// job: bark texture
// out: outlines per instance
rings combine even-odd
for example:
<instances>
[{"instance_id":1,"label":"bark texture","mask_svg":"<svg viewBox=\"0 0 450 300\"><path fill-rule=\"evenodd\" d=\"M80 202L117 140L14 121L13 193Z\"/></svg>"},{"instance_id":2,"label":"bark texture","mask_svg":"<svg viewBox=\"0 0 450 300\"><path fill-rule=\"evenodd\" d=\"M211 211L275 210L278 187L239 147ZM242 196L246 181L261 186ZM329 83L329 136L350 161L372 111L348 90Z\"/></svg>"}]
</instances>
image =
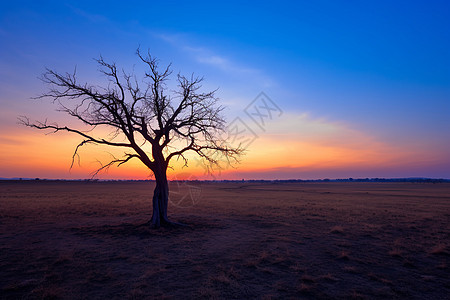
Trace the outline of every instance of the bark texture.
<instances>
[{"instance_id":1,"label":"bark texture","mask_svg":"<svg viewBox=\"0 0 450 300\"><path fill-rule=\"evenodd\" d=\"M155 173L156 185L155 187L152 201L153 205L153 211L151 221L151 226L158 227L172 224L169 220L167 214L168 208L169 190L167 177L165 169L164 171L157 172Z\"/></svg>"}]
</instances>

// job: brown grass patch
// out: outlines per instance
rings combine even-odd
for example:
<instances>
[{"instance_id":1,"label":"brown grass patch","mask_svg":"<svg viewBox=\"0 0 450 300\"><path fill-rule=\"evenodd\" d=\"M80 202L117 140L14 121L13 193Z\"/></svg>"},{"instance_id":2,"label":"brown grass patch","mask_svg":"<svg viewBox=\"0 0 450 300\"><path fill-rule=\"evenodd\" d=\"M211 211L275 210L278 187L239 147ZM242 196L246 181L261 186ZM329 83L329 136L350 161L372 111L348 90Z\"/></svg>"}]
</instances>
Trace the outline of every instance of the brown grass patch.
<instances>
[{"instance_id":1,"label":"brown grass patch","mask_svg":"<svg viewBox=\"0 0 450 300\"><path fill-rule=\"evenodd\" d=\"M330 233L336 234L340 234L344 233L344 229L343 226L337 225L335 226L334 226L330 229Z\"/></svg>"},{"instance_id":2,"label":"brown grass patch","mask_svg":"<svg viewBox=\"0 0 450 300\"><path fill-rule=\"evenodd\" d=\"M395 248L391 250L387 253L391 256L394 257L402 257L403 252L402 250L398 248Z\"/></svg>"},{"instance_id":3,"label":"brown grass patch","mask_svg":"<svg viewBox=\"0 0 450 300\"><path fill-rule=\"evenodd\" d=\"M448 293L448 237L450 233L450 184L374 183L262 183L256 182L234 183L202 183L202 200L191 207L181 208L169 204L170 219L189 224L189 227L154 230L142 225L150 219L153 182L23 182L0 182L0 298L15 299L69 298L74 299L262 299L332 298L403 299L437 299Z\"/></svg>"},{"instance_id":4,"label":"brown grass patch","mask_svg":"<svg viewBox=\"0 0 450 300\"><path fill-rule=\"evenodd\" d=\"M450 256L450 254L448 250L446 245L442 244L438 244L429 251L430 254L437 255L441 255Z\"/></svg>"}]
</instances>

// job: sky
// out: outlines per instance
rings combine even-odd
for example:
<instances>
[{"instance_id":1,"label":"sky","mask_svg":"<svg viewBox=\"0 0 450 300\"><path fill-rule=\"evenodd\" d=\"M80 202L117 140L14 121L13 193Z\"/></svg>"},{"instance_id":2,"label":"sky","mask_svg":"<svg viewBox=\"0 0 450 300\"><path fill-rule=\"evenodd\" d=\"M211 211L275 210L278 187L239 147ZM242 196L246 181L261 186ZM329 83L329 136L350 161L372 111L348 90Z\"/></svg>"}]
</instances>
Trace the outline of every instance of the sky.
<instances>
[{"instance_id":1,"label":"sky","mask_svg":"<svg viewBox=\"0 0 450 300\"><path fill-rule=\"evenodd\" d=\"M105 83L93 59L101 56L127 70L143 71L135 54L136 48L147 49L165 65L171 63L174 73L203 75L205 91L217 89L229 124L246 127L248 145L240 163L209 174L194 156L189 157L189 167L185 168L175 162L169 174L171 179L288 179L406 177L450 178L450 5L448 1L278 1L239 2L180 1L9 1L1 6L0 17L0 178L87 178L113 150L92 146L82 150L80 163L70 169L72 153L81 138L68 134L51 134L19 125L16 119L23 114L33 120L46 120L72 125L74 121L60 112L50 99L31 99L49 89L38 78L48 68L61 72L72 72L76 66L79 81L101 84ZM99 175L102 179L151 179L151 173L136 161ZM264 102L271 107L263 120L253 114Z\"/></svg>"}]
</instances>

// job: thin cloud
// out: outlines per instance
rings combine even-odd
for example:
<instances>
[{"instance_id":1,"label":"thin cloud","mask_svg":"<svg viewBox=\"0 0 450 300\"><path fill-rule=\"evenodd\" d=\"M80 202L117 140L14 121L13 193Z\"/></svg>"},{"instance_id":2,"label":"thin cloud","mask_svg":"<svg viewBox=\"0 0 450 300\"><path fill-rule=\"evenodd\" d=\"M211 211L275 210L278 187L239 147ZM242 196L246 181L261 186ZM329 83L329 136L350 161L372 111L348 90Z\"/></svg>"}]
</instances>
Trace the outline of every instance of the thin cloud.
<instances>
[{"instance_id":1,"label":"thin cloud","mask_svg":"<svg viewBox=\"0 0 450 300\"><path fill-rule=\"evenodd\" d=\"M196 62L215 68L219 70L233 75L234 76L240 76L253 79L254 80L261 83L261 88L268 88L277 85L275 80L271 78L259 69L246 66L240 63L238 63L222 54L217 53L210 48L195 46L188 43L184 42L185 37L180 34L162 34L160 33L153 35L160 39L161 39L191 56Z\"/></svg>"},{"instance_id":2,"label":"thin cloud","mask_svg":"<svg viewBox=\"0 0 450 300\"><path fill-rule=\"evenodd\" d=\"M314 118L305 113L285 113L282 117L267 124L266 131L259 136L249 148L240 165L222 171L220 175L224 178L239 178L244 175L248 178L257 178L264 173L264 178L275 178L330 177L336 176L341 178L345 173L350 177L364 176L362 174L383 174L388 177L394 168L406 169L410 166L419 163L432 166L435 162L428 161L423 149L411 149L406 145L401 145L389 143L360 129L354 128L354 125L327 120L323 118ZM202 170L191 170L195 173Z\"/></svg>"},{"instance_id":3,"label":"thin cloud","mask_svg":"<svg viewBox=\"0 0 450 300\"><path fill-rule=\"evenodd\" d=\"M182 48L187 52L194 56L195 60L200 63L209 65L217 68L223 71L237 73L235 72L242 73L248 75L260 75L262 72L259 70L241 66L233 62L229 59L221 55L217 54L206 48L185 46Z\"/></svg>"},{"instance_id":4,"label":"thin cloud","mask_svg":"<svg viewBox=\"0 0 450 300\"><path fill-rule=\"evenodd\" d=\"M98 14L93 14L81 9L77 7L71 6L73 5L66 4L67 7L72 10L75 14L80 16L88 20L93 23L110 23L109 19L106 17L102 15Z\"/></svg>"}]
</instances>

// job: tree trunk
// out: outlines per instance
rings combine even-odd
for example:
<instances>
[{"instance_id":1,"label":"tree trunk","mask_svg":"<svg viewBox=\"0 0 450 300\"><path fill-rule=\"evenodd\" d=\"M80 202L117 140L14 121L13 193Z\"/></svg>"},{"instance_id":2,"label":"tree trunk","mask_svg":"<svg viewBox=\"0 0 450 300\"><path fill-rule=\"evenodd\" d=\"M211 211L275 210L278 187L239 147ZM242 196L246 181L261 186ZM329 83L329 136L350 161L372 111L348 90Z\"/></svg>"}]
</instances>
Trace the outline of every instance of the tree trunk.
<instances>
[{"instance_id":1,"label":"tree trunk","mask_svg":"<svg viewBox=\"0 0 450 300\"><path fill-rule=\"evenodd\" d=\"M172 223L168 219L167 214L169 191L168 182L165 168L161 169L163 170L158 170L155 174L156 186L154 191L153 200L153 212L151 221L151 225L158 228L165 225L169 225Z\"/></svg>"},{"instance_id":2,"label":"tree trunk","mask_svg":"<svg viewBox=\"0 0 450 300\"><path fill-rule=\"evenodd\" d=\"M149 223L150 223L152 227L158 228L162 226L185 226L184 224L173 222L168 220L167 213L168 207L169 189L167 177L167 171L168 165L163 155L162 148L158 144L154 144L152 148L152 154L154 158L155 164L151 169L155 176L156 185L153 196L153 210L152 217Z\"/></svg>"}]
</instances>

